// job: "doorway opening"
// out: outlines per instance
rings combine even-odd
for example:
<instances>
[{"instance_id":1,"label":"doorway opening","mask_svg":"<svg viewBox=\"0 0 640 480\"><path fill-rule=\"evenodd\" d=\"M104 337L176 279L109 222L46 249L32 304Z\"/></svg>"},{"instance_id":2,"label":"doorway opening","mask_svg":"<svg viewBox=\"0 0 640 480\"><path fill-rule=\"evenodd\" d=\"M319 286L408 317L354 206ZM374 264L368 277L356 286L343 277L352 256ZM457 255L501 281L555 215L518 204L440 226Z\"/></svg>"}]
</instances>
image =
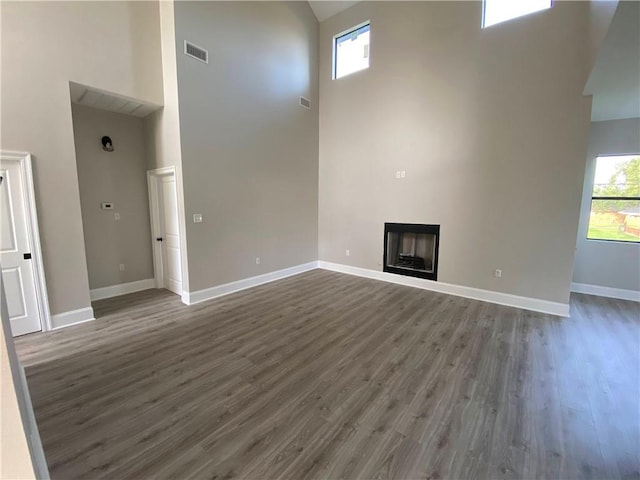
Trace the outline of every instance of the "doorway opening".
<instances>
[{"instance_id":1,"label":"doorway opening","mask_svg":"<svg viewBox=\"0 0 640 480\"><path fill-rule=\"evenodd\" d=\"M161 224L162 235L158 235L153 221L148 171L154 163L152 143L146 117L157 108L138 101L77 84L70 83L72 116L84 239L91 303L154 288L164 288L181 295L181 267L180 238L177 219L177 199L175 173L162 175L163 180L170 178L174 181L161 188L160 200L166 203L166 198L174 201L176 209L164 208L161 212L168 211ZM156 254L160 236L172 249L162 254L163 261L157 261ZM169 216L176 219L175 223L169 222ZM166 280L166 272L173 273ZM123 298L121 303L126 304L127 299ZM102 311L99 307L94 313Z\"/></svg>"}]
</instances>

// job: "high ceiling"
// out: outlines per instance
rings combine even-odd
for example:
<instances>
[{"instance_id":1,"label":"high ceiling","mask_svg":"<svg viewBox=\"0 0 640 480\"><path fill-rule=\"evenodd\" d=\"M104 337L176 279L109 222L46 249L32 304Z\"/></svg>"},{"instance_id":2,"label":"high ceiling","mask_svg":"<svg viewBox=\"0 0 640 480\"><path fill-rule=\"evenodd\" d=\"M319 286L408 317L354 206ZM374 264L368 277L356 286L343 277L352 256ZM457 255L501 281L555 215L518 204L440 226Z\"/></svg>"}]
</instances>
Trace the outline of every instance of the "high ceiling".
<instances>
[{"instance_id":1,"label":"high ceiling","mask_svg":"<svg viewBox=\"0 0 640 480\"><path fill-rule=\"evenodd\" d=\"M310 0L309 3L317 18L321 22L358 3L358 0L352 1L317 0L313 1Z\"/></svg>"},{"instance_id":2,"label":"high ceiling","mask_svg":"<svg viewBox=\"0 0 640 480\"><path fill-rule=\"evenodd\" d=\"M592 121L599 121L640 117L640 2L634 1L620 1L604 41L599 49L595 65L588 80L584 94L593 95L592 112Z\"/></svg>"},{"instance_id":3,"label":"high ceiling","mask_svg":"<svg viewBox=\"0 0 640 480\"><path fill-rule=\"evenodd\" d=\"M606 37L599 50L596 62L585 88L585 95L593 95L592 112L592 121L598 121L640 117L640 1L620 1ZM320 23L354 5L359 1L310 0L309 3Z\"/></svg>"}]
</instances>

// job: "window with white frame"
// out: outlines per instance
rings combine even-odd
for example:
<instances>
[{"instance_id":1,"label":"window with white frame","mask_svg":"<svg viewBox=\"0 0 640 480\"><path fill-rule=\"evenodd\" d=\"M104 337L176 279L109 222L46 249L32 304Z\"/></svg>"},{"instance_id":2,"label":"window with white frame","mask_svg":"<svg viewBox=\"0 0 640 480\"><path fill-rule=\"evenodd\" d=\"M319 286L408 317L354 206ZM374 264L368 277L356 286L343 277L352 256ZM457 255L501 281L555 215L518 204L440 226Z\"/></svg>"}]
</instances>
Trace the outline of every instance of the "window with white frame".
<instances>
[{"instance_id":1,"label":"window with white frame","mask_svg":"<svg viewBox=\"0 0 640 480\"><path fill-rule=\"evenodd\" d=\"M333 78L337 79L355 72L369 68L370 25L368 21L334 37L333 54Z\"/></svg>"},{"instance_id":2,"label":"window with white frame","mask_svg":"<svg viewBox=\"0 0 640 480\"><path fill-rule=\"evenodd\" d=\"M550 8L552 5L552 0L483 0L483 20L482 27L485 28L503 22L536 12Z\"/></svg>"},{"instance_id":3,"label":"window with white frame","mask_svg":"<svg viewBox=\"0 0 640 480\"><path fill-rule=\"evenodd\" d=\"M640 242L640 155L605 155L596 157L596 166L588 228L587 238L593 240L603 240L627 242Z\"/></svg>"}]
</instances>

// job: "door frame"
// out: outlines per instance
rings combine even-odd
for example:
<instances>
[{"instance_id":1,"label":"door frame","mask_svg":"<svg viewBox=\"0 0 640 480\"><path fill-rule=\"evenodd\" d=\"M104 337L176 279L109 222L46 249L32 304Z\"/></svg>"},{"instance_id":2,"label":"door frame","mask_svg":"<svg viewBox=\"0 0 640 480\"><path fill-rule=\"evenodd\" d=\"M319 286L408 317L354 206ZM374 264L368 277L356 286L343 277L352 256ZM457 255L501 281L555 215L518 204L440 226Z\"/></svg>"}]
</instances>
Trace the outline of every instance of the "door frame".
<instances>
[{"instance_id":1,"label":"door frame","mask_svg":"<svg viewBox=\"0 0 640 480\"><path fill-rule=\"evenodd\" d=\"M178 206L178 222L180 249L180 257L182 281L182 287L181 300L185 303L185 293L188 291L186 259L186 247L184 210L180 186L180 181L175 165L146 171L149 194L149 205L151 225L151 238L153 257L155 288L164 288L164 262L161 251L157 247L157 243L156 239L160 230L160 216L158 186L158 181L161 177L168 176L173 176L175 181L176 195Z\"/></svg>"},{"instance_id":2,"label":"door frame","mask_svg":"<svg viewBox=\"0 0 640 480\"><path fill-rule=\"evenodd\" d=\"M44 269L43 257L42 255L35 197L31 154L27 152L10 151L0 150L0 163L7 160L19 162L22 175L22 187L23 197L27 219L27 235L31 252L31 267L33 271L37 303L42 331L48 331L52 330L51 318Z\"/></svg>"}]
</instances>

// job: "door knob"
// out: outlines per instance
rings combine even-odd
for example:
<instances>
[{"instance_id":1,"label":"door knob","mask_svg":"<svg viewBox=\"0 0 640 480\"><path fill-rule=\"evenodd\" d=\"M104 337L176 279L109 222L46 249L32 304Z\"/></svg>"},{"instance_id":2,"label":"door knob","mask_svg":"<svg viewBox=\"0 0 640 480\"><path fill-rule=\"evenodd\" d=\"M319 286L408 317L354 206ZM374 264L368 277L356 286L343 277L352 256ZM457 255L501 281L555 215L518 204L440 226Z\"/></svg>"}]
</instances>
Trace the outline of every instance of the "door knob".
<instances>
[{"instance_id":1,"label":"door knob","mask_svg":"<svg viewBox=\"0 0 640 480\"><path fill-rule=\"evenodd\" d=\"M163 238L162 237L158 237L157 239L156 237L156 241L162 242L163 240Z\"/></svg>"}]
</instances>

